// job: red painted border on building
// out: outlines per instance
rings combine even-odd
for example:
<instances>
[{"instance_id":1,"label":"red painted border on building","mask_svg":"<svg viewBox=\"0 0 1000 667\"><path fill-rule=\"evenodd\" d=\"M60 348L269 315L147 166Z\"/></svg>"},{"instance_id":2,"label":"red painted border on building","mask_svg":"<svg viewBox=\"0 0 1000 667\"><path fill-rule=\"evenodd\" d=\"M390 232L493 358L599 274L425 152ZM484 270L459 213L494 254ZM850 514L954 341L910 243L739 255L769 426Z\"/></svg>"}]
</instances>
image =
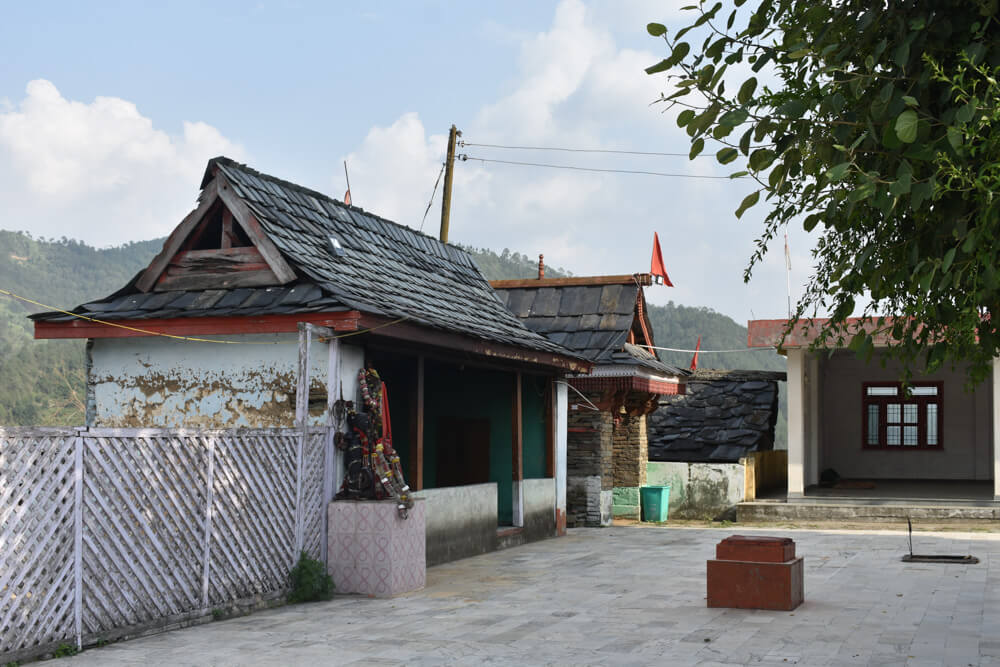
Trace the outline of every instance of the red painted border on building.
<instances>
[{"instance_id":1,"label":"red painted border on building","mask_svg":"<svg viewBox=\"0 0 1000 667\"><path fill-rule=\"evenodd\" d=\"M358 331L361 315L356 311L345 312L289 314L250 316L219 316L155 319L107 320L108 323L79 319L62 322L35 321L34 338L39 339L106 338L141 337L163 334L181 336L285 333L297 331L297 323L304 322L331 328L336 331Z\"/></svg>"},{"instance_id":2,"label":"red painted border on building","mask_svg":"<svg viewBox=\"0 0 1000 667\"><path fill-rule=\"evenodd\" d=\"M748 348L769 347L794 348L810 346L819 336L820 331L830 320L826 318L805 318L796 321L791 331L782 339L788 327L789 319L761 320L749 320L748 325ZM855 333L862 330L872 333L890 328L894 320L888 317L879 322L879 318L848 318L844 346ZM887 345L891 339L886 333L879 333L874 336L874 344L878 346Z\"/></svg>"},{"instance_id":3,"label":"red painted border on building","mask_svg":"<svg viewBox=\"0 0 1000 667\"><path fill-rule=\"evenodd\" d=\"M635 376L626 377L573 377L570 382L577 390L584 391L602 392L609 391L633 391L664 395L686 394L685 385L678 383L661 381Z\"/></svg>"}]
</instances>

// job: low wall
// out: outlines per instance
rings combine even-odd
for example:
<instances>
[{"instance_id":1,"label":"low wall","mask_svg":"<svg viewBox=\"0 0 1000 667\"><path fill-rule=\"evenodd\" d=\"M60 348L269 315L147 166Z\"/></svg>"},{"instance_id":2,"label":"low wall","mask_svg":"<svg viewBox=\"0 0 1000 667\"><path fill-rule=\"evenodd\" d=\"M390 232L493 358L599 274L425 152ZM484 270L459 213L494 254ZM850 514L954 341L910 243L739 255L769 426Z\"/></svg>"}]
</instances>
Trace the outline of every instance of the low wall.
<instances>
[{"instance_id":1,"label":"low wall","mask_svg":"<svg viewBox=\"0 0 1000 667\"><path fill-rule=\"evenodd\" d=\"M555 536L556 532L555 513L556 493L555 480L550 478L526 479L522 481L522 489L524 501L524 520L523 533L526 541L533 541Z\"/></svg>"},{"instance_id":2,"label":"low wall","mask_svg":"<svg viewBox=\"0 0 1000 667\"><path fill-rule=\"evenodd\" d=\"M426 563L430 566L489 552L497 548L498 507L496 482L473 485L428 489L414 493L414 497L425 499L426 527ZM526 518L529 495L526 491ZM549 504L549 512L553 512L554 502Z\"/></svg>"},{"instance_id":3,"label":"low wall","mask_svg":"<svg viewBox=\"0 0 1000 667\"><path fill-rule=\"evenodd\" d=\"M613 494L611 489L602 490L602 479L600 475L567 477L567 526L572 527L578 527L587 526L594 527L611 525L612 519Z\"/></svg>"},{"instance_id":4,"label":"low wall","mask_svg":"<svg viewBox=\"0 0 1000 667\"><path fill-rule=\"evenodd\" d=\"M745 486L745 465L737 463L713 464L674 462L651 462L647 463L647 485L652 486L670 485L669 508L669 518L715 518L744 500Z\"/></svg>"}]
</instances>

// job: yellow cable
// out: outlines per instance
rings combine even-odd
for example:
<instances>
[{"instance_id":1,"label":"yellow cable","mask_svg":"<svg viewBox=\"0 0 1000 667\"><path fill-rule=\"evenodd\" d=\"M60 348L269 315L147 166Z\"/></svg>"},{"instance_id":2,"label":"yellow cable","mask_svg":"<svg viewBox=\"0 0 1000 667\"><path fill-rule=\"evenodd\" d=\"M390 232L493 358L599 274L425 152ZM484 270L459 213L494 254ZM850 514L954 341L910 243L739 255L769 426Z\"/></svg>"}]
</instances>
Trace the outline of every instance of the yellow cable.
<instances>
[{"instance_id":1,"label":"yellow cable","mask_svg":"<svg viewBox=\"0 0 1000 667\"><path fill-rule=\"evenodd\" d=\"M93 318L58 308L21 296L7 290L0 288L0 294L52 311L95 323L123 329L151 336L156 336L190 342L200 342L220 344L241 344L262 345L297 344L297 341L274 341L270 342L256 341L232 341L175 335L166 333L147 330L117 323ZM377 326L333 336L320 337L320 342L366 333L410 319L408 315L397 319Z\"/></svg>"}]
</instances>

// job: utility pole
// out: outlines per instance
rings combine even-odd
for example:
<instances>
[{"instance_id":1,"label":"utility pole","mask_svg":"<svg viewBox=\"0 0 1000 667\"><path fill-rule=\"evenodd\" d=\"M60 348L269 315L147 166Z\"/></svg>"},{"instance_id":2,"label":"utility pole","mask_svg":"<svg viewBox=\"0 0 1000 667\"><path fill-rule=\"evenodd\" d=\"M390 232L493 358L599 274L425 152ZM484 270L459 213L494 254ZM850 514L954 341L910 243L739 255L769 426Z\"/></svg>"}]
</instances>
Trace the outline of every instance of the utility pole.
<instances>
[{"instance_id":1,"label":"utility pole","mask_svg":"<svg viewBox=\"0 0 1000 667\"><path fill-rule=\"evenodd\" d=\"M448 242L450 211L456 140L461 134L453 123L450 129L445 167L445 176L442 200L441 222L440 229L440 240L443 244Z\"/></svg>"}]
</instances>

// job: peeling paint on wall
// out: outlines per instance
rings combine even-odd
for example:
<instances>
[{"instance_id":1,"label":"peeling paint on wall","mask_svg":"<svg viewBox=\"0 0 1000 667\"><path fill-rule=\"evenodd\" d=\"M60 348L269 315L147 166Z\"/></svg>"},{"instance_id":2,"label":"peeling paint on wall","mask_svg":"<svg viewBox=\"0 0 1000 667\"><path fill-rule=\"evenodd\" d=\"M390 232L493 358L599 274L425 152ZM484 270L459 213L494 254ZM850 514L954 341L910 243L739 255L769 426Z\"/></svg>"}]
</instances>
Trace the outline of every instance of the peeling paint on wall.
<instances>
[{"instance_id":1,"label":"peeling paint on wall","mask_svg":"<svg viewBox=\"0 0 1000 667\"><path fill-rule=\"evenodd\" d=\"M87 387L94 397L93 427L289 427L294 425L298 346L296 334L225 336L224 340L276 342L272 345L225 345L178 341L162 338L99 339L94 341ZM328 345L313 341L310 358L310 395L316 399L327 394ZM363 350L358 346L341 345L341 380L347 400L356 400L356 375L363 362ZM312 409L309 418L310 423L318 425L324 422L322 409ZM339 396L339 385L332 390Z\"/></svg>"}]
</instances>

